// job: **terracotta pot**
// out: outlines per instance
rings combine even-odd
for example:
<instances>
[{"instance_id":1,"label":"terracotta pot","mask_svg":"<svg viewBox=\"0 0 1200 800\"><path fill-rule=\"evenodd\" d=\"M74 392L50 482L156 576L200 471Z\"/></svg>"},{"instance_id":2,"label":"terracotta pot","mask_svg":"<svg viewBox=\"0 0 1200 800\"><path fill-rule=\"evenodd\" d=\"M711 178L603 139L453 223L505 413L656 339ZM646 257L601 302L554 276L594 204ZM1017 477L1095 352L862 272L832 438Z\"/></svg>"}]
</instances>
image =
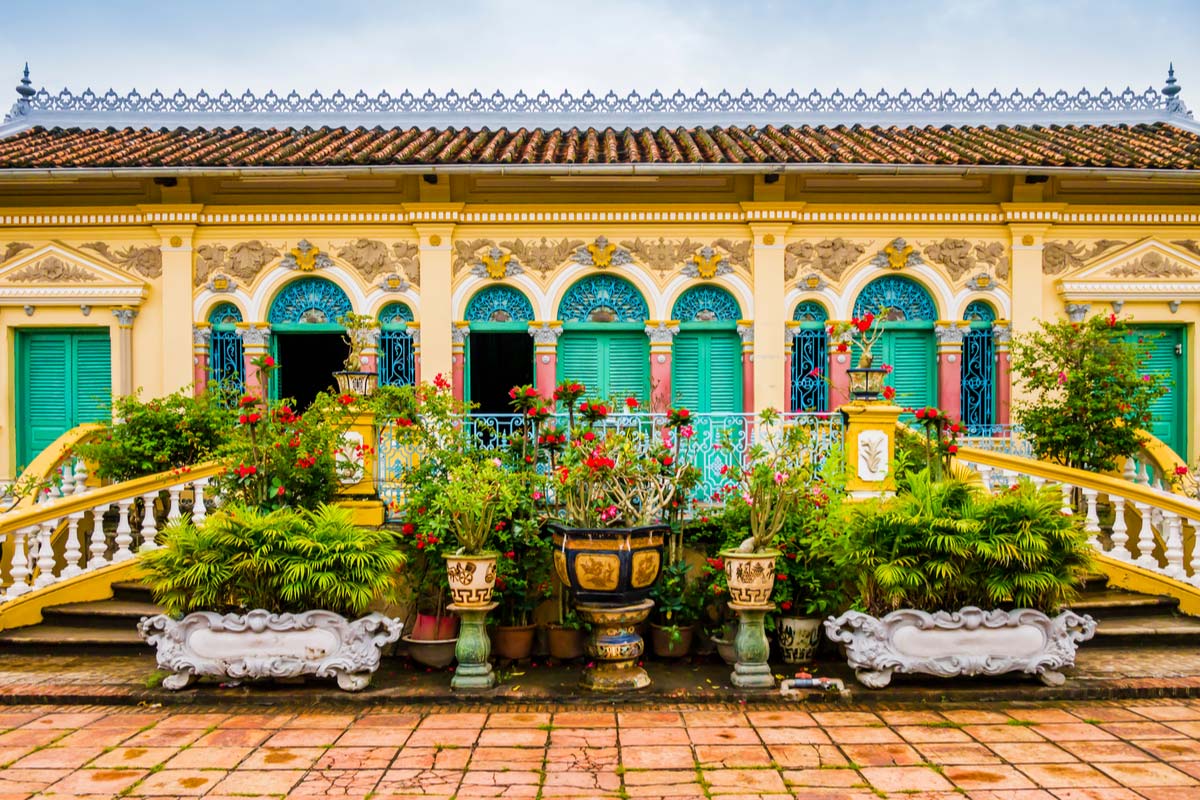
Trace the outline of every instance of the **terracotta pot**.
<instances>
[{"instance_id":1,"label":"terracotta pot","mask_svg":"<svg viewBox=\"0 0 1200 800\"><path fill-rule=\"evenodd\" d=\"M783 617L778 621L777 636L784 662L791 664L801 664L811 662L821 637L822 617Z\"/></svg>"},{"instance_id":2,"label":"terracotta pot","mask_svg":"<svg viewBox=\"0 0 1200 800\"><path fill-rule=\"evenodd\" d=\"M731 602L749 605L763 605L769 603L775 579L775 561L780 552L776 550L768 550L756 553L747 553L734 550L727 550L720 553L724 561Z\"/></svg>"},{"instance_id":3,"label":"terracotta pot","mask_svg":"<svg viewBox=\"0 0 1200 800\"><path fill-rule=\"evenodd\" d=\"M439 669L447 667L454 661L457 638L439 639L417 639L407 636L402 638L407 646L409 657L418 664Z\"/></svg>"},{"instance_id":4,"label":"terracotta pot","mask_svg":"<svg viewBox=\"0 0 1200 800\"><path fill-rule=\"evenodd\" d=\"M498 658L515 661L529 658L532 652L536 629L536 625L530 625L521 626L497 626L494 630L492 637L493 643L493 652Z\"/></svg>"},{"instance_id":5,"label":"terracotta pot","mask_svg":"<svg viewBox=\"0 0 1200 800\"><path fill-rule=\"evenodd\" d=\"M555 569L561 580L570 587L576 600L583 604L597 604L613 606L631 606L646 600L661 571L664 541L671 528L663 524L633 528L589 529L568 527L552 523L546 526L552 537Z\"/></svg>"},{"instance_id":6,"label":"terracotta pot","mask_svg":"<svg viewBox=\"0 0 1200 800\"><path fill-rule=\"evenodd\" d=\"M678 636L673 638L669 626L663 626L652 624L652 642L654 655L661 658L680 658L686 656L690 652L694 630L692 626L681 626L678 630Z\"/></svg>"},{"instance_id":7,"label":"terracotta pot","mask_svg":"<svg viewBox=\"0 0 1200 800\"><path fill-rule=\"evenodd\" d=\"M476 555L444 555L452 601L456 605L469 607L486 605L491 602L496 576L496 563L498 556L495 552Z\"/></svg>"},{"instance_id":8,"label":"terracotta pot","mask_svg":"<svg viewBox=\"0 0 1200 800\"><path fill-rule=\"evenodd\" d=\"M459 618L448 613L439 618L435 615L418 613L410 635L404 639L411 638L415 640L437 640L456 639L458 631Z\"/></svg>"},{"instance_id":9,"label":"terracotta pot","mask_svg":"<svg viewBox=\"0 0 1200 800\"><path fill-rule=\"evenodd\" d=\"M547 625L547 633L549 654L551 658L561 661L567 661L581 658L584 654L584 646L585 634L581 629L564 627L555 624Z\"/></svg>"}]
</instances>

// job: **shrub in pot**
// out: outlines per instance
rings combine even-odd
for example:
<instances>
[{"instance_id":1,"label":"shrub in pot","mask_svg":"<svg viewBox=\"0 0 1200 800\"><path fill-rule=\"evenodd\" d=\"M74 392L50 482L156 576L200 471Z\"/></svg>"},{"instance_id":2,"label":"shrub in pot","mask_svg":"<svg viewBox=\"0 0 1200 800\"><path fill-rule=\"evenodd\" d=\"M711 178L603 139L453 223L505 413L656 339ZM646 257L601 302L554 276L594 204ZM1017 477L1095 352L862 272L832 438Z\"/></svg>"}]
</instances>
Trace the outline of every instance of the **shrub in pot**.
<instances>
[{"instance_id":1,"label":"shrub in pot","mask_svg":"<svg viewBox=\"0 0 1200 800\"><path fill-rule=\"evenodd\" d=\"M378 666L382 647L400 637L401 623L379 613L363 614L373 602L394 600L396 575L404 559L390 531L358 528L347 509L323 505L314 511L290 509L266 511L234 504L212 512L199 527L186 517L172 523L163 531L163 546L143 556L145 581L167 612L139 622L139 634L157 648L158 668L174 673L162 682L167 689L181 689L202 675L230 679L295 677L301 675L336 677L341 689L356 690L365 687Z\"/></svg>"},{"instance_id":2,"label":"shrub in pot","mask_svg":"<svg viewBox=\"0 0 1200 800\"><path fill-rule=\"evenodd\" d=\"M342 341L348 346L348 353L344 363L344 369L334 373L340 392L361 395L370 395L377 387L378 378L377 373L363 370L366 349L377 341L379 322L373 317L352 312L348 312L337 318L337 323L347 329Z\"/></svg>"},{"instance_id":3,"label":"shrub in pot","mask_svg":"<svg viewBox=\"0 0 1200 800\"><path fill-rule=\"evenodd\" d=\"M886 686L893 672L920 672L945 676L1025 671L1055 686L1065 680L1059 670L1073 664L1076 645L1094 635L1095 621L1067 610L1049 618L1070 601L1092 567L1091 549L1079 518L1061 514L1061 495L1055 487L1039 488L1024 479L1008 491L994 496L958 480L934 481L926 470L906 476L895 499L868 502L847 511L837 562L855 580L861 611L849 611L825 623L828 636L847 645L848 660L864 684L874 687Z\"/></svg>"},{"instance_id":4,"label":"shrub in pot","mask_svg":"<svg viewBox=\"0 0 1200 800\"><path fill-rule=\"evenodd\" d=\"M495 535L497 546L500 550L496 591L498 624L493 633L494 652L497 657L509 660L527 659L532 653L536 631L534 615L538 607L552 596L551 579L551 558L549 541L540 536L537 524L529 520L519 519L512 522L500 522Z\"/></svg>"},{"instance_id":5,"label":"shrub in pot","mask_svg":"<svg viewBox=\"0 0 1200 800\"><path fill-rule=\"evenodd\" d=\"M571 607L569 597L561 597L559 601L560 605L560 615L557 622L547 624L547 643L550 658L559 661L572 661L583 657L585 652L584 647L587 626L576 611ZM560 587L560 591L566 592L565 587Z\"/></svg>"},{"instance_id":6,"label":"shrub in pot","mask_svg":"<svg viewBox=\"0 0 1200 800\"><path fill-rule=\"evenodd\" d=\"M398 547L405 556L407 565L401 584L401 600L408 609L408 632L403 638L409 656L417 663L432 668L444 668L453 662L458 633L459 618L448 610L449 586L443 551L448 547L437 526L428 525L428 508L414 503L405 506L407 517L399 526L397 537Z\"/></svg>"},{"instance_id":7,"label":"shrub in pot","mask_svg":"<svg viewBox=\"0 0 1200 800\"><path fill-rule=\"evenodd\" d=\"M654 655L663 658L677 658L685 656L690 652L695 628L703 599L698 581L689 581L690 565L681 559L668 564L663 570L650 596L655 602L651 626Z\"/></svg>"}]
</instances>

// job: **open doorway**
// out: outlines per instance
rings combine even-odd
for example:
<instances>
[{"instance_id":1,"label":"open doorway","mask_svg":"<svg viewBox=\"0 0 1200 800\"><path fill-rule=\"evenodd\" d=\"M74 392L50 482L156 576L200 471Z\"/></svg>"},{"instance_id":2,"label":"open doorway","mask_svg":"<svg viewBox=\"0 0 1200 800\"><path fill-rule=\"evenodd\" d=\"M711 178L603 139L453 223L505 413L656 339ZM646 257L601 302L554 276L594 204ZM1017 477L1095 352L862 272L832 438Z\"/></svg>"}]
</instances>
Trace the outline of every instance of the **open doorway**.
<instances>
[{"instance_id":1,"label":"open doorway","mask_svg":"<svg viewBox=\"0 0 1200 800\"><path fill-rule=\"evenodd\" d=\"M526 331L514 332L489 332L473 330L468 338L470 356L469 367L469 398L476 406L471 413L480 414L512 414L508 392L515 385L533 384L534 380L534 347L532 338Z\"/></svg>"},{"instance_id":2,"label":"open doorway","mask_svg":"<svg viewBox=\"0 0 1200 800\"><path fill-rule=\"evenodd\" d=\"M275 355L280 367L277 373L277 397L294 399L298 410L306 409L320 391L334 391L337 384L332 372L343 370L347 349L340 333L281 333L275 335Z\"/></svg>"}]
</instances>

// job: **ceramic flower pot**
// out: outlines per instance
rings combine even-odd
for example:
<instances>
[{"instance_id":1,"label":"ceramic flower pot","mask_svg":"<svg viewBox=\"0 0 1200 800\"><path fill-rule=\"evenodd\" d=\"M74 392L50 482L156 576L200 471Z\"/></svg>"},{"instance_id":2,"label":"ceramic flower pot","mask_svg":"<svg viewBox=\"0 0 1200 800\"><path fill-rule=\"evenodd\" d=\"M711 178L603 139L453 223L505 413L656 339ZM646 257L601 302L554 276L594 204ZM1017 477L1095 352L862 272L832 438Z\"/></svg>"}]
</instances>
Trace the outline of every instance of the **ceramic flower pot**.
<instances>
[{"instance_id":1,"label":"ceramic flower pot","mask_svg":"<svg viewBox=\"0 0 1200 800\"><path fill-rule=\"evenodd\" d=\"M672 630L670 626L660 626L654 623L651 627L652 648L655 656L662 658L681 658L689 654L693 640L694 630L692 626L682 626L678 628L676 636L672 636Z\"/></svg>"},{"instance_id":2,"label":"ceramic flower pot","mask_svg":"<svg viewBox=\"0 0 1200 800\"><path fill-rule=\"evenodd\" d=\"M734 665L737 661L736 645L733 639L713 638L712 640L720 657L727 665Z\"/></svg>"},{"instance_id":3,"label":"ceramic flower pot","mask_svg":"<svg viewBox=\"0 0 1200 800\"><path fill-rule=\"evenodd\" d=\"M581 658L584 654L585 633L579 628L569 628L555 624L547 625L548 650L551 658L560 661L568 661Z\"/></svg>"},{"instance_id":4,"label":"ceramic flower pot","mask_svg":"<svg viewBox=\"0 0 1200 800\"><path fill-rule=\"evenodd\" d=\"M498 556L495 552L476 555L444 555L452 601L456 605L469 607L488 605L491 601L497 572L496 563Z\"/></svg>"},{"instance_id":5,"label":"ceramic flower pot","mask_svg":"<svg viewBox=\"0 0 1200 800\"><path fill-rule=\"evenodd\" d=\"M670 530L665 524L631 528L591 529L572 528L552 523L547 526L552 538L556 571L561 580L570 587L577 601L582 604L596 604L612 606L630 606L646 600L661 571L664 542Z\"/></svg>"},{"instance_id":6,"label":"ceramic flower pot","mask_svg":"<svg viewBox=\"0 0 1200 800\"><path fill-rule=\"evenodd\" d=\"M493 653L497 658L516 661L529 658L532 652L536 630L536 625L531 624L522 626L497 626L492 634Z\"/></svg>"},{"instance_id":7,"label":"ceramic flower pot","mask_svg":"<svg viewBox=\"0 0 1200 800\"><path fill-rule=\"evenodd\" d=\"M785 664L801 664L811 662L817 646L820 642L822 619L818 617L783 617L778 620L777 637Z\"/></svg>"},{"instance_id":8,"label":"ceramic flower pot","mask_svg":"<svg viewBox=\"0 0 1200 800\"><path fill-rule=\"evenodd\" d=\"M368 395L374 392L377 387L377 373L358 371L339 371L333 373L338 385L338 390L344 394Z\"/></svg>"},{"instance_id":9,"label":"ceramic flower pot","mask_svg":"<svg viewBox=\"0 0 1200 800\"><path fill-rule=\"evenodd\" d=\"M720 554L724 561L725 569L731 602L746 605L764 605L769 603L775 580L775 561L780 552L774 549L753 553L747 553L734 550L726 550Z\"/></svg>"},{"instance_id":10,"label":"ceramic flower pot","mask_svg":"<svg viewBox=\"0 0 1200 800\"><path fill-rule=\"evenodd\" d=\"M456 639L458 632L459 618L449 613L440 616L429 614L418 613L414 624L409 635L413 640L437 640Z\"/></svg>"},{"instance_id":11,"label":"ceramic flower pot","mask_svg":"<svg viewBox=\"0 0 1200 800\"><path fill-rule=\"evenodd\" d=\"M419 664L437 669L448 667L454 661L457 637L444 639L419 639L406 636L401 640L407 645L408 655L413 661Z\"/></svg>"}]
</instances>

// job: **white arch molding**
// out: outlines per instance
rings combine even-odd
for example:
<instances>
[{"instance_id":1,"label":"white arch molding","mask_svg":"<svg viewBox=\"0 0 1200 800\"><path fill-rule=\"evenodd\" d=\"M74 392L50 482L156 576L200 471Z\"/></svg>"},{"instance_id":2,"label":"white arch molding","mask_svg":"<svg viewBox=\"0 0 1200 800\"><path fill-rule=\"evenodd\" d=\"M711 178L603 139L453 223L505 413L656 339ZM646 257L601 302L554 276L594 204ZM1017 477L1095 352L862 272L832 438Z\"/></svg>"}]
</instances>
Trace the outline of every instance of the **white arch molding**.
<instances>
[{"instance_id":1,"label":"white arch molding","mask_svg":"<svg viewBox=\"0 0 1200 800\"><path fill-rule=\"evenodd\" d=\"M452 294L453 320L462 322L465 318L465 310L471 299L480 291L498 286L507 286L520 292L531 302L537 320L548 320L554 318L545 316L542 309L544 304L544 294L533 278L523 273L497 280L472 274L463 279Z\"/></svg>"},{"instance_id":2,"label":"white arch molding","mask_svg":"<svg viewBox=\"0 0 1200 800\"><path fill-rule=\"evenodd\" d=\"M956 308L954 289L939 272L924 264L920 264L900 271L887 270L883 272L877 268L860 269L854 273L844 286L840 295L836 296L837 304L835 319L851 319L855 301L865 285L877 278L889 276L905 277L913 280L929 293L934 302L938 319L953 319L946 316L950 309Z\"/></svg>"},{"instance_id":3,"label":"white arch molding","mask_svg":"<svg viewBox=\"0 0 1200 800\"><path fill-rule=\"evenodd\" d=\"M401 302L408 306L414 315L414 320L419 322L421 318L420 301L419 293L414 291L414 287L410 284L409 288L401 292L392 292L386 291L379 287L371 293L368 300L369 304L367 313L375 318L383 308L395 302Z\"/></svg>"},{"instance_id":4,"label":"white arch molding","mask_svg":"<svg viewBox=\"0 0 1200 800\"><path fill-rule=\"evenodd\" d=\"M215 307L223 303L230 303L238 307L243 316L243 321L250 321L247 308L250 308L251 300L250 296L240 288L233 291L221 292L216 292L206 289L194 298L193 305L193 322L207 322L208 316Z\"/></svg>"},{"instance_id":5,"label":"white arch molding","mask_svg":"<svg viewBox=\"0 0 1200 800\"><path fill-rule=\"evenodd\" d=\"M836 294L832 293L828 289L820 291L802 290L793 288L786 293L784 302L785 314L785 320L792 321L797 307L800 303L807 301L817 302L826 309L829 320L841 319L836 313L838 299Z\"/></svg>"},{"instance_id":6,"label":"white arch molding","mask_svg":"<svg viewBox=\"0 0 1200 800\"><path fill-rule=\"evenodd\" d=\"M711 279L693 278L683 275L677 275L668 282L663 291L664 305L654 318L662 320L669 319L675 304L683 293L696 286L709 285L716 285L729 291L737 300L741 309L742 319L754 319L753 290L744 278L736 273L728 273Z\"/></svg>"},{"instance_id":7,"label":"white arch molding","mask_svg":"<svg viewBox=\"0 0 1200 800\"><path fill-rule=\"evenodd\" d=\"M545 295L547 301L542 311L545 320L556 320L559 306L567 289L579 280L590 275L611 275L627 280L638 289L646 303L652 319L665 320L670 310L669 306L665 306L666 294L655 285L652 276L642 267L634 263L620 267L603 270L576 264L561 270L547 287Z\"/></svg>"},{"instance_id":8,"label":"white arch molding","mask_svg":"<svg viewBox=\"0 0 1200 800\"><path fill-rule=\"evenodd\" d=\"M993 292L984 292L968 288L964 288L955 295L956 313L951 319L962 320L967 307L976 300L986 302L995 309L998 319L1011 319L1011 297L1005 293L997 291Z\"/></svg>"},{"instance_id":9,"label":"white arch molding","mask_svg":"<svg viewBox=\"0 0 1200 800\"><path fill-rule=\"evenodd\" d=\"M369 306L369 302L361 287L348 270L336 265L312 272L304 272L289 270L278 270L257 286L252 294L249 306L253 315L247 322L266 320L271 301L287 283L307 277L323 278L329 280L343 290L351 301L352 308L359 313L364 313Z\"/></svg>"}]
</instances>

